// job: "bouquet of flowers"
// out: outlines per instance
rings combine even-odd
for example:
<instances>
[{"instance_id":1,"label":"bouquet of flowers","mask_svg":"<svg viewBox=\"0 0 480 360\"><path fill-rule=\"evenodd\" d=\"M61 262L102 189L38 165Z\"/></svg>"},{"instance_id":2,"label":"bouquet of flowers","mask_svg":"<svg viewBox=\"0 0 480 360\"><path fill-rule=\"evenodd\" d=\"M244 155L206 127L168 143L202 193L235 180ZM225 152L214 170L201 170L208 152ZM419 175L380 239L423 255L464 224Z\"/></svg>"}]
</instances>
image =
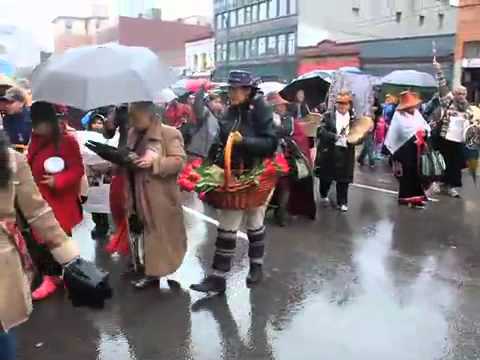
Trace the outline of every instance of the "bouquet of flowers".
<instances>
[{"instance_id":1,"label":"bouquet of flowers","mask_svg":"<svg viewBox=\"0 0 480 360\"><path fill-rule=\"evenodd\" d=\"M257 187L264 182L289 174L289 165L283 154L278 154L273 158L267 159L254 168L232 177L230 184L226 184L225 174L225 170L218 166L205 163L201 160L194 160L185 166L178 179L178 184L182 191L192 192L194 191L199 194L200 199L204 200L210 192L226 190L227 185L230 191L240 190L257 186Z\"/></svg>"}]
</instances>

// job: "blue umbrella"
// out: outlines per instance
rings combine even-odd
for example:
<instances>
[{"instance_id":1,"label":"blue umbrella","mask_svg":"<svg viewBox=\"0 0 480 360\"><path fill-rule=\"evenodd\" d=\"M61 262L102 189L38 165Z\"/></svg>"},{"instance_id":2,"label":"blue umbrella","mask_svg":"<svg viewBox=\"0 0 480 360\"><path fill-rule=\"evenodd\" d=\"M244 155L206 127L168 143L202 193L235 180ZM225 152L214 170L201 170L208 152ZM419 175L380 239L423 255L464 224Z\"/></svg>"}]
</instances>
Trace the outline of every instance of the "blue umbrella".
<instances>
[{"instance_id":1,"label":"blue umbrella","mask_svg":"<svg viewBox=\"0 0 480 360\"><path fill-rule=\"evenodd\" d=\"M0 57L0 74L3 74L8 76L11 77L14 75L16 70L14 65L7 61L8 60L2 59Z\"/></svg>"}]
</instances>

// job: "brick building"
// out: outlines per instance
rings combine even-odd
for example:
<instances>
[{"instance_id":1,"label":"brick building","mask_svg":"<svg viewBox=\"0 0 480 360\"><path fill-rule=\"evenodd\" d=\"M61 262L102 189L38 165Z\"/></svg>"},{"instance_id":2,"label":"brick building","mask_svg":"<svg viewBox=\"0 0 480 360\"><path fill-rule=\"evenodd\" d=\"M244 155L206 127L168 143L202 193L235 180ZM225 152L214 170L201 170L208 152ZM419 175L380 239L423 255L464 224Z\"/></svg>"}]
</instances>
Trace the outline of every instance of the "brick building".
<instances>
[{"instance_id":1,"label":"brick building","mask_svg":"<svg viewBox=\"0 0 480 360\"><path fill-rule=\"evenodd\" d=\"M469 94L469 100L480 104L480 28L479 24L480 14L480 0L461 0L459 4L458 19L458 24L456 40L455 62L456 78L461 79L463 84L468 88Z\"/></svg>"},{"instance_id":2,"label":"brick building","mask_svg":"<svg viewBox=\"0 0 480 360\"><path fill-rule=\"evenodd\" d=\"M54 26L55 53L61 53L70 48L88 45L95 44L97 40L97 34L108 25L108 18L100 16L81 17L63 16L55 18L52 22Z\"/></svg>"}]
</instances>

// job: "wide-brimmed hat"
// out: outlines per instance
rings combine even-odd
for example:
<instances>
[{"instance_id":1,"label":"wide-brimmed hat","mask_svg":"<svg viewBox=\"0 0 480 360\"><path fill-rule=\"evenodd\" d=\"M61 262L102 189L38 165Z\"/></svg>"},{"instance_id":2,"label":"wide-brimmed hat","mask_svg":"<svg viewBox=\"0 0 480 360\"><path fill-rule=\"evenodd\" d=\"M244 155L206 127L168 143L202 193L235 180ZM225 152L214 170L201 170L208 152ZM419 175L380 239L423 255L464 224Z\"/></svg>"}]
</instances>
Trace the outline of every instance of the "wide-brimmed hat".
<instances>
[{"instance_id":1,"label":"wide-brimmed hat","mask_svg":"<svg viewBox=\"0 0 480 360\"><path fill-rule=\"evenodd\" d=\"M228 81L228 85L231 87L256 87L256 82L254 78L250 72L239 70L233 70L229 72Z\"/></svg>"},{"instance_id":2,"label":"wide-brimmed hat","mask_svg":"<svg viewBox=\"0 0 480 360\"><path fill-rule=\"evenodd\" d=\"M422 101L417 93L410 91L405 91L400 94L400 101L397 110L401 111L413 108L416 108L420 103L421 105Z\"/></svg>"},{"instance_id":3,"label":"wide-brimmed hat","mask_svg":"<svg viewBox=\"0 0 480 360\"><path fill-rule=\"evenodd\" d=\"M344 93L343 94L339 94L336 98L336 103L339 104L351 104L352 100L352 96L350 94Z\"/></svg>"},{"instance_id":4,"label":"wide-brimmed hat","mask_svg":"<svg viewBox=\"0 0 480 360\"><path fill-rule=\"evenodd\" d=\"M272 92L268 94L266 99L269 104L273 106L282 105L287 105L290 103L284 99L276 92Z\"/></svg>"}]
</instances>

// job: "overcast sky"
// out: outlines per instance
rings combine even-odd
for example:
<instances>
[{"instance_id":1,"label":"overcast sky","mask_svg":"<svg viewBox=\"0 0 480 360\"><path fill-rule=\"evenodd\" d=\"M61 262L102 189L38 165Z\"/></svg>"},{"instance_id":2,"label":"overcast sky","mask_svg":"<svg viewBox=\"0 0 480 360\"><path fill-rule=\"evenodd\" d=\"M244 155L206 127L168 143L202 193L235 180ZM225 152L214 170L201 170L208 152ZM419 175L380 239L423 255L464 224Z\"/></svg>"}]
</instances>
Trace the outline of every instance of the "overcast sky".
<instances>
[{"instance_id":1,"label":"overcast sky","mask_svg":"<svg viewBox=\"0 0 480 360\"><path fill-rule=\"evenodd\" d=\"M86 11L85 6L90 2L85 0L0 0L0 22L17 25L27 30L31 30L40 43L47 48L51 46L51 20L58 16L64 15L71 16L84 16ZM211 15L213 0L159 0L160 5L164 19L173 19L195 15Z\"/></svg>"}]
</instances>

